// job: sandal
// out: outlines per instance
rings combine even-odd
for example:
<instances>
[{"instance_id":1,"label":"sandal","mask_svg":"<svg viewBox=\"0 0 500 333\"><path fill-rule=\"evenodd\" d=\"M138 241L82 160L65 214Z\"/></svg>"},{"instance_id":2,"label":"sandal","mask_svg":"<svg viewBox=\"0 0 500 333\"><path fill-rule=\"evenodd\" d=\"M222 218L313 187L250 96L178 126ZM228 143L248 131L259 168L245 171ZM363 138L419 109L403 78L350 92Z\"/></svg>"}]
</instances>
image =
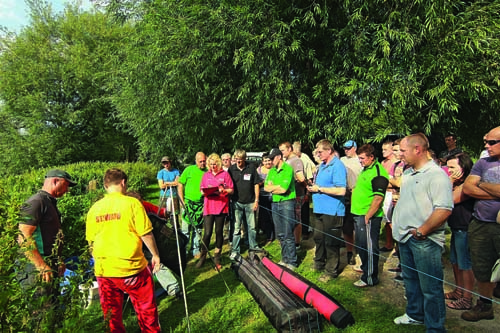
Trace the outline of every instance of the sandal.
<instances>
[{"instance_id":1,"label":"sandal","mask_svg":"<svg viewBox=\"0 0 500 333\"><path fill-rule=\"evenodd\" d=\"M446 304L448 308L456 310L470 310L472 307L472 299L468 298L464 298L462 297L457 300L450 302Z\"/></svg>"},{"instance_id":2,"label":"sandal","mask_svg":"<svg viewBox=\"0 0 500 333\"><path fill-rule=\"evenodd\" d=\"M444 295L444 299L449 300L460 300L458 299L462 298L462 293L456 289L451 292L445 293Z\"/></svg>"}]
</instances>

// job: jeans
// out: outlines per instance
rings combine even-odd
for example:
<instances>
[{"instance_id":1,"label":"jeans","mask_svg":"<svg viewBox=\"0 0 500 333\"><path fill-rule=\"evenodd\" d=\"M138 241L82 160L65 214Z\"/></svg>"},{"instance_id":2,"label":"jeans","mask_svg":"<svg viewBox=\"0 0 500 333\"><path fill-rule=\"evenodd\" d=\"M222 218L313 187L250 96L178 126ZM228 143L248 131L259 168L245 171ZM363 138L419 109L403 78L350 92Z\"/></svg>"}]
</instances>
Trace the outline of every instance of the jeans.
<instances>
[{"instance_id":1,"label":"jeans","mask_svg":"<svg viewBox=\"0 0 500 333\"><path fill-rule=\"evenodd\" d=\"M363 272L360 279L369 285L375 285L379 283L378 269L379 259L379 237L382 217L372 217L368 226L365 222L365 215L354 215L355 227L355 244L362 263L361 268Z\"/></svg>"},{"instance_id":2,"label":"jeans","mask_svg":"<svg viewBox=\"0 0 500 333\"><path fill-rule=\"evenodd\" d=\"M276 234L281 246L281 253L282 261L293 266L297 266L297 259L294 234L293 231L296 224L294 207L295 203L295 199L272 203L272 214L276 232Z\"/></svg>"},{"instance_id":3,"label":"jeans","mask_svg":"<svg viewBox=\"0 0 500 333\"><path fill-rule=\"evenodd\" d=\"M254 203L244 204L237 202L235 202L233 206L235 215L235 224L233 237L232 244L232 252L240 253L241 231L241 226L243 222L244 216L246 219L248 228L247 232L249 243L249 248L252 249L258 248L258 245L256 239L257 232L256 231L255 218Z\"/></svg>"},{"instance_id":4,"label":"jeans","mask_svg":"<svg viewBox=\"0 0 500 333\"><path fill-rule=\"evenodd\" d=\"M412 237L405 243L399 243L399 249L407 300L407 305L406 312L412 319L424 322L428 332L446 332L444 325L446 317L443 284L443 269L441 259L442 247L429 239L419 240Z\"/></svg>"},{"instance_id":5,"label":"jeans","mask_svg":"<svg viewBox=\"0 0 500 333\"><path fill-rule=\"evenodd\" d=\"M321 270L325 269L326 273L333 277L337 277L340 260L340 249L343 242L341 238L342 236L342 232L343 216L334 216L323 214L315 214L315 228L313 236L315 242L316 248L314 260L314 265L316 269Z\"/></svg>"},{"instance_id":6,"label":"jeans","mask_svg":"<svg viewBox=\"0 0 500 333\"><path fill-rule=\"evenodd\" d=\"M155 276L159 283L169 296L174 296L180 291L180 287L176 277L175 276L170 269L165 266L162 263L159 270L155 275Z\"/></svg>"},{"instance_id":7,"label":"jeans","mask_svg":"<svg viewBox=\"0 0 500 333\"><path fill-rule=\"evenodd\" d=\"M199 254L200 252L200 243L202 232L203 229L199 228L196 228L182 219L182 224L181 228L182 232L189 240L190 250L192 251L192 255L195 256ZM190 237L191 232L192 233L192 237Z\"/></svg>"}]
</instances>

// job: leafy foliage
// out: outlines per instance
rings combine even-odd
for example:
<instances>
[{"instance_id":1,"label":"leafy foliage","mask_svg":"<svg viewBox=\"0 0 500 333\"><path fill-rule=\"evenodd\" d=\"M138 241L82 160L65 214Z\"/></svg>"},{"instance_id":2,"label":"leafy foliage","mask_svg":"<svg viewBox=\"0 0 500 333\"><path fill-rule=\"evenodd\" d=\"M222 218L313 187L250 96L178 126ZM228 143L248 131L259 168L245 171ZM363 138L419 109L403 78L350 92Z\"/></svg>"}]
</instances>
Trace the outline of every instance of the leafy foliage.
<instances>
[{"instance_id":1,"label":"leafy foliage","mask_svg":"<svg viewBox=\"0 0 500 333\"><path fill-rule=\"evenodd\" d=\"M466 2L426 1L336 1L332 2L288 1L210 1L190 0L181 2L157 1L144 3L142 19L135 24L137 35L130 35L128 56L121 70L121 94L113 97L121 118L138 139L143 154L157 154L159 147L172 152L190 152L197 149L221 151L233 147L267 148L282 140L299 139L306 141L326 136L338 142L348 137L364 140L369 138L380 140L390 133L407 133L422 129L428 133L432 131L474 133L474 139L464 135L462 143L478 148L482 135L498 117L499 72L498 67L499 1Z\"/></svg>"},{"instance_id":2,"label":"leafy foliage","mask_svg":"<svg viewBox=\"0 0 500 333\"><path fill-rule=\"evenodd\" d=\"M4 103L0 111L0 123L6 134L0 141L0 145L11 148L1 158L2 172L21 172L32 167L43 167L86 160L126 160L134 157L134 140L119 130L114 119L114 108L108 99L111 93L108 81L113 69L109 64L117 50L123 47L122 38L131 31L127 27L110 23L104 14L83 12L76 7L68 6L62 15L53 14L49 7L37 7L32 5L32 23L13 39L7 38L2 40L0 56L0 97Z\"/></svg>"},{"instance_id":3,"label":"leafy foliage","mask_svg":"<svg viewBox=\"0 0 500 333\"><path fill-rule=\"evenodd\" d=\"M64 306L45 308L45 298L32 298L34 290L22 291L16 278L16 272L22 270L26 261L19 257L19 247L16 241L18 232L19 212L21 204L42 186L46 169L5 177L0 180L0 280L4 287L0 293L0 305L4 310L0 316L0 331L27 331L54 332L57 326L67 331L76 332L86 331L82 323L87 319L82 314L88 294L88 290L79 288L82 284L89 286L89 254L85 237L85 218L88 208L104 194L101 180L105 170L111 167L119 167L129 175L129 188L143 193L148 185L156 182L156 167L145 163L80 163L64 166L63 169L69 172L78 183L70 192L58 200L58 207L62 214L64 239L62 258L78 257L80 263L75 270L76 274L68 278L64 293L58 297L58 303ZM92 181L97 181L97 191L87 191L87 184ZM60 283L64 279L57 279L55 283ZM40 316L32 316L35 311ZM91 327L96 328L95 321Z\"/></svg>"}]
</instances>

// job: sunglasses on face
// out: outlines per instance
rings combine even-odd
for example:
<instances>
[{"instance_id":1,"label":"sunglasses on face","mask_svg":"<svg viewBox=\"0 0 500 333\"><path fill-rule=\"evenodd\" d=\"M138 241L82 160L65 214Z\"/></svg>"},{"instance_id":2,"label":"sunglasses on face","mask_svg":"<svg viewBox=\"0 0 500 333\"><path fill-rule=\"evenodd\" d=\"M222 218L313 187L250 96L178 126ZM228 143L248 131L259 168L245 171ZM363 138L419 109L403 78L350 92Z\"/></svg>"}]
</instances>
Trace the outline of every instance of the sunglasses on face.
<instances>
[{"instance_id":1,"label":"sunglasses on face","mask_svg":"<svg viewBox=\"0 0 500 333\"><path fill-rule=\"evenodd\" d=\"M348 147L343 147L343 149L348 150L354 147L352 146Z\"/></svg>"},{"instance_id":2,"label":"sunglasses on face","mask_svg":"<svg viewBox=\"0 0 500 333\"><path fill-rule=\"evenodd\" d=\"M486 145L487 144L490 146L492 146L498 143L500 143L500 140L484 140L484 144Z\"/></svg>"}]
</instances>

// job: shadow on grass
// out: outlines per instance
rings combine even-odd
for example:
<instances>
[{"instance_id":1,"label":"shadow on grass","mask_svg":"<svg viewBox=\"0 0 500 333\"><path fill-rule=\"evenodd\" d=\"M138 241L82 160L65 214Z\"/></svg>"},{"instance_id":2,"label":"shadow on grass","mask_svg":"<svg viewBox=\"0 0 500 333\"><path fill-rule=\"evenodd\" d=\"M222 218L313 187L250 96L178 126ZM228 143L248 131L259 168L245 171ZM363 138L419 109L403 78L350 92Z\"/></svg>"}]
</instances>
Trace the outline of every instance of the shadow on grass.
<instances>
[{"instance_id":1,"label":"shadow on grass","mask_svg":"<svg viewBox=\"0 0 500 333\"><path fill-rule=\"evenodd\" d=\"M211 303L224 303L223 299L230 297L234 290L240 283L235 274L229 267L228 261L223 260L224 266L220 273L216 273L208 258L204 266L199 269L194 268L194 261L189 264L184 275L186 290L186 296L189 316L192 330L194 325L200 320L194 320L203 312L202 309L209 307ZM172 297L167 297L159 300L160 321L164 330L175 330L187 331L185 304L183 299L176 299ZM230 290L226 287L226 283Z\"/></svg>"}]
</instances>

